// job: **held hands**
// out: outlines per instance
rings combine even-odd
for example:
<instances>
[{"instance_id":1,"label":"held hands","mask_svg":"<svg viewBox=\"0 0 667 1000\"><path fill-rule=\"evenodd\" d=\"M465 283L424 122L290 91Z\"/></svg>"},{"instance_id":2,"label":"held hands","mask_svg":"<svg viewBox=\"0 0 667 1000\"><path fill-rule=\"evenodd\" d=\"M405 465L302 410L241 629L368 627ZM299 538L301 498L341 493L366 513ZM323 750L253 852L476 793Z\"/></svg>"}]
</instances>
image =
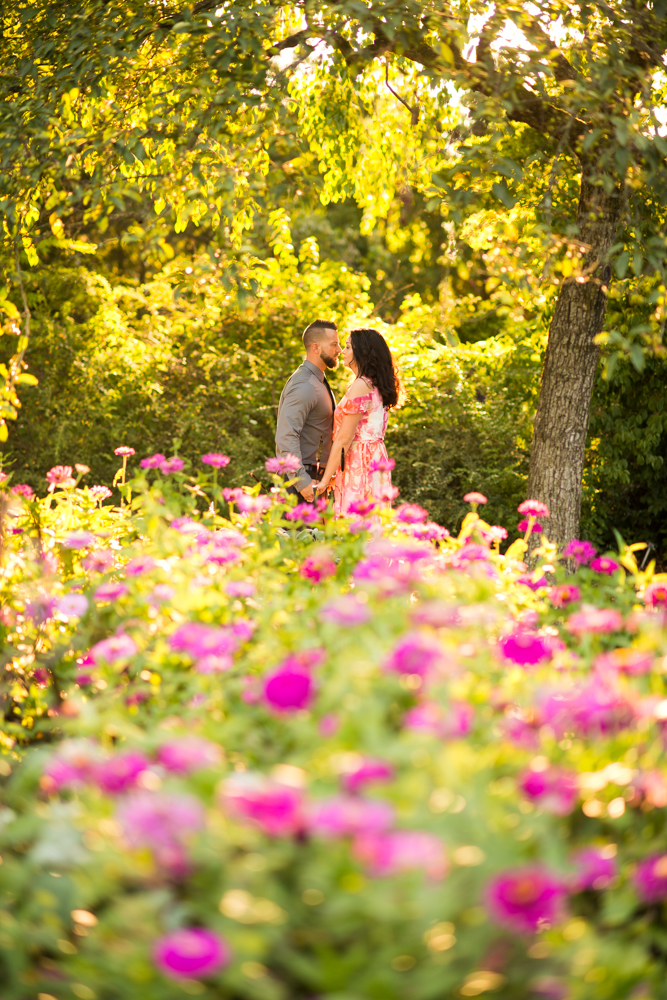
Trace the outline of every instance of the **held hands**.
<instances>
[{"instance_id":1,"label":"held hands","mask_svg":"<svg viewBox=\"0 0 667 1000\"><path fill-rule=\"evenodd\" d=\"M305 501L309 502L313 502L315 497L313 485L312 481L307 487L303 488L300 492Z\"/></svg>"},{"instance_id":2,"label":"held hands","mask_svg":"<svg viewBox=\"0 0 667 1000\"><path fill-rule=\"evenodd\" d=\"M321 480L317 485L317 491L318 497L325 493L329 486L330 480Z\"/></svg>"}]
</instances>

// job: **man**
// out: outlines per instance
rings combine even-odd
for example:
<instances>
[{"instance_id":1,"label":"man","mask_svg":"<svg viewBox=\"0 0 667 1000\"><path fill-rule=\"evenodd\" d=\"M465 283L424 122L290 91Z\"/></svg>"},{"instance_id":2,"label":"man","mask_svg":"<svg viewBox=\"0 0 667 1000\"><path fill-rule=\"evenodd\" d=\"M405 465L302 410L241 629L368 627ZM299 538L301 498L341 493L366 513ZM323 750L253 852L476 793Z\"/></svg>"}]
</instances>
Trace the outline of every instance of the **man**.
<instances>
[{"instance_id":1,"label":"man","mask_svg":"<svg viewBox=\"0 0 667 1000\"><path fill-rule=\"evenodd\" d=\"M305 329L303 336L306 359L289 378L280 397L276 435L276 456L292 454L301 459L301 466L290 478L296 479L296 490L302 500L313 503L315 496L315 485L327 463L332 443L333 423L335 400L325 374L326 368L335 369L341 352L336 323L325 320L316 320Z\"/></svg>"}]
</instances>

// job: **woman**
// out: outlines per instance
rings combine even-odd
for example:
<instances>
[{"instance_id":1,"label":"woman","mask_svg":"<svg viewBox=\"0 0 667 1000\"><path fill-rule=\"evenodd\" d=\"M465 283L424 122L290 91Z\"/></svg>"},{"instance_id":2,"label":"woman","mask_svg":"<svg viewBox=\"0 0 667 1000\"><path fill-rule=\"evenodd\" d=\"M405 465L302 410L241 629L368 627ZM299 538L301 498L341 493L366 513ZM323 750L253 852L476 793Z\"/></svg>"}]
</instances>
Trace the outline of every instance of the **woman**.
<instances>
[{"instance_id":1,"label":"woman","mask_svg":"<svg viewBox=\"0 0 667 1000\"><path fill-rule=\"evenodd\" d=\"M384 443L384 437L388 421L388 410L397 405L402 393L402 387L387 342L376 330L361 329L352 331L343 352L344 363L356 376L334 412L334 439L329 459L321 481L317 488L318 495L324 493L334 475L334 502L336 515L348 513L351 504L357 501L387 502L391 497L391 467Z\"/></svg>"}]
</instances>

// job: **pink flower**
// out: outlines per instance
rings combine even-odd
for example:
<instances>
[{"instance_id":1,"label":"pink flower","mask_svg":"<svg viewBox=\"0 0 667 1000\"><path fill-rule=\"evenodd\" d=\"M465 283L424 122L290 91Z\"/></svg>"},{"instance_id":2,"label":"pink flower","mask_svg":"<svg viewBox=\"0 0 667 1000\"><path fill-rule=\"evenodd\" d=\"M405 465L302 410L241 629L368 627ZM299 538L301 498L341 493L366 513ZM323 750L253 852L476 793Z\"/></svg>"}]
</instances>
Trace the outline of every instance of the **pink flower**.
<instances>
[{"instance_id":1,"label":"pink flower","mask_svg":"<svg viewBox=\"0 0 667 1000\"><path fill-rule=\"evenodd\" d=\"M80 550L93 544L95 537L92 533L86 530L77 530L66 533L61 543L62 547L71 550Z\"/></svg>"},{"instance_id":2,"label":"pink flower","mask_svg":"<svg viewBox=\"0 0 667 1000\"><path fill-rule=\"evenodd\" d=\"M556 768L549 768L543 771L527 770L520 781L519 786L524 794L548 812L560 816L568 815L573 810L577 797L577 789L576 774L565 770Z\"/></svg>"},{"instance_id":3,"label":"pink flower","mask_svg":"<svg viewBox=\"0 0 667 1000\"><path fill-rule=\"evenodd\" d=\"M383 665L385 670L405 674L424 676L444 663L444 654L440 643L432 636L424 632L415 631L405 634L397 643Z\"/></svg>"},{"instance_id":4,"label":"pink flower","mask_svg":"<svg viewBox=\"0 0 667 1000\"><path fill-rule=\"evenodd\" d=\"M112 491L106 487L101 485L97 485L89 488L89 494L96 502L100 502L109 497L112 496Z\"/></svg>"},{"instance_id":5,"label":"pink flower","mask_svg":"<svg viewBox=\"0 0 667 1000\"><path fill-rule=\"evenodd\" d=\"M151 456L145 458L140 461L141 468L146 469L154 469L158 468L166 461L166 457L160 453L156 453Z\"/></svg>"},{"instance_id":6,"label":"pink flower","mask_svg":"<svg viewBox=\"0 0 667 1000\"><path fill-rule=\"evenodd\" d=\"M549 510L546 504L536 500L532 500L528 499L520 504L517 509L520 514L524 514L528 517L549 517Z\"/></svg>"},{"instance_id":7,"label":"pink flower","mask_svg":"<svg viewBox=\"0 0 667 1000\"><path fill-rule=\"evenodd\" d=\"M243 493L236 499L236 505L239 512L253 514L260 514L269 509L272 505L271 497L265 496L253 496Z\"/></svg>"},{"instance_id":8,"label":"pink flower","mask_svg":"<svg viewBox=\"0 0 667 1000\"><path fill-rule=\"evenodd\" d=\"M638 865L633 879L635 887L641 899L646 902L655 902L663 900L667 895L667 854L655 854L645 859Z\"/></svg>"},{"instance_id":9,"label":"pink flower","mask_svg":"<svg viewBox=\"0 0 667 1000\"><path fill-rule=\"evenodd\" d=\"M319 583L328 578L335 575L337 569L336 564L331 557L330 551L324 549L306 558L302 564L299 571L301 577L311 580L315 583Z\"/></svg>"},{"instance_id":10,"label":"pink flower","mask_svg":"<svg viewBox=\"0 0 667 1000\"><path fill-rule=\"evenodd\" d=\"M244 547L248 541L245 535L241 532L234 529L219 529L211 533L211 539L216 544L222 544L239 548Z\"/></svg>"},{"instance_id":11,"label":"pink flower","mask_svg":"<svg viewBox=\"0 0 667 1000\"><path fill-rule=\"evenodd\" d=\"M206 654L198 659L195 664L195 671L202 675L225 672L233 667L233 660L231 656L227 655Z\"/></svg>"},{"instance_id":12,"label":"pink flower","mask_svg":"<svg viewBox=\"0 0 667 1000\"><path fill-rule=\"evenodd\" d=\"M133 751L118 753L97 765L93 771L93 779L103 791L109 794L118 794L136 786L137 779L141 773L149 769L150 763L144 755Z\"/></svg>"},{"instance_id":13,"label":"pink flower","mask_svg":"<svg viewBox=\"0 0 667 1000\"><path fill-rule=\"evenodd\" d=\"M403 720L404 727L410 731L429 735L440 738L442 734L443 717L444 713L441 706L434 702L425 702L407 710Z\"/></svg>"},{"instance_id":14,"label":"pink flower","mask_svg":"<svg viewBox=\"0 0 667 1000\"><path fill-rule=\"evenodd\" d=\"M241 644L249 641L254 633L257 623L248 619L242 618L237 618L232 625L232 633ZM304 656L302 653L302 661L306 663L314 663L319 662L319 651L317 657L309 655Z\"/></svg>"},{"instance_id":15,"label":"pink flower","mask_svg":"<svg viewBox=\"0 0 667 1000\"><path fill-rule=\"evenodd\" d=\"M135 454L135 449L131 447L127 446L120 446L113 451L116 456L127 457L131 456Z\"/></svg>"},{"instance_id":16,"label":"pink flower","mask_svg":"<svg viewBox=\"0 0 667 1000\"><path fill-rule=\"evenodd\" d=\"M393 486L386 486L381 489L381 491L379 495L379 499L384 502L390 503L398 497L400 491L397 487Z\"/></svg>"},{"instance_id":17,"label":"pink flower","mask_svg":"<svg viewBox=\"0 0 667 1000\"><path fill-rule=\"evenodd\" d=\"M62 788L82 786L90 778L92 770L100 754L99 748L89 740L72 740L64 742L46 764L40 784L49 793L58 791Z\"/></svg>"},{"instance_id":18,"label":"pink flower","mask_svg":"<svg viewBox=\"0 0 667 1000\"><path fill-rule=\"evenodd\" d=\"M313 680L308 670L303 667L294 657L288 657L277 671L273 673L266 679L263 692L264 698L271 708L280 711L297 710L307 708L311 703L314 693L314 687Z\"/></svg>"},{"instance_id":19,"label":"pink flower","mask_svg":"<svg viewBox=\"0 0 667 1000\"><path fill-rule=\"evenodd\" d=\"M572 861L576 869L575 875L571 879L570 886L572 891L579 892L589 889L600 890L608 888L617 876L617 864L615 858L607 855L604 850L588 847L579 850L572 856Z\"/></svg>"},{"instance_id":20,"label":"pink flower","mask_svg":"<svg viewBox=\"0 0 667 1000\"><path fill-rule=\"evenodd\" d=\"M323 605L320 610L320 619L330 624L346 627L353 627L363 625L371 619L371 612L367 604L359 599L357 595L350 592Z\"/></svg>"},{"instance_id":21,"label":"pink flower","mask_svg":"<svg viewBox=\"0 0 667 1000\"><path fill-rule=\"evenodd\" d=\"M317 801L312 804L308 812L308 829L313 834L328 838L338 838L354 835L387 830L394 822L394 809L390 804L382 801L364 799L358 796L340 795Z\"/></svg>"},{"instance_id":22,"label":"pink flower","mask_svg":"<svg viewBox=\"0 0 667 1000\"><path fill-rule=\"evenodd\" d=\"M175 589L166 584L157 584L149 596L148 600L150 604L155 605L169 601L175 596Z\"/></svg>"},{"instance_id":23,"label":"pink flower","mask_svg":"<svg viewBox=\"0 0 667 1000\"><path fill-rule=\"evenodd\" d=\"M450 531L434 522L425 522L427 523L413 525L411 531L413 537L421 541L427 542L442 541L450 536Z\"/></svg>"},{"instance_id":24,"label":"pink flower","mask_svg":"<svg viewBox=\"0 0 667 1000\"><path fill-rule=\"evenodd\" d=\"M232 629L225 627L216 627L197 622L187 622L176 629L169 638L169 644L172 650L186 653L196 660L209 655L225 657L235 652L239 643Z\"/></svg>"},{"instance_id":25,"label":"pink flower","mask_svg":"<svg viewBox=\"0 0 667 1000\"><path fill-rule=\"evenodd\" d=\"M520 534L523 534L528 531L529 524L528 520L524 519L517 524L517 529ZM543 527L538 523L534 523L531 530L531 533L540 533L543 531Z\"/></svg>"},{"instance_id":26,"label":"pink flower","mask_svg":"<svg viewBox=\"0 0 667 1000\"><path fill-rule=\"evenodd\" d=\"M222 495L225 500L230 503L236 503L241 497L245 496L243 489L236 487L238 488L224 488L222 491Z\"/></svg>"},{"instance_id":27,"label":"pink flower","mask_svg":"<svg viewBox=\"0 0 667 1000\"><path fill-rule=\"evenodd\" d=\"M384 782L392 780L394 775L394 768L389 762L379 759L369 757L364 759L358 768L343 776L342 782L347 791L351 793L356 793L367 785L378 782Z\"/></svg>"},{"instance_id":28,"label":"pink flower","mask_svg":"<svg viewBox=\"0 0 667 1000\"><path fill-rule=\"evenodd\" d=\"M595 559L591 562L590 567L593 571L608 575L610 575L620 569L620 564L613 558L603 556Z\"/></svg>"},{"instance_id":29,"label":"pink flower","mask_svg":"<svg viewBox=\"0 0 667 1000\"><path fill-rule=\"evenodd\" d=\"M50 676L48 670L38 667L33 670L32 679L34 684L41 688L43 688L47 686Z\"/></svg>"},{"instance_id":30,"label":"pink flower","mask_svg":"<svg viewBox=\"0 0 667 1000\"><path fill-rule=\"evenodd\" d=\"M184 467L184 462L180 457L174 456L161 462L159 468L161 472L165 475L181 472Z\"/></svg>"},{"instance_id":31,"label":"pink flower","mask_svg":"<svg viewBox=\"0 0 667 1000\"><path fill-rule=\"evenodd\" d=\"M172 979L205 977L225 967L231 960L231 950L223 937L216 932L203 928L182 928L172 932L157 940L153 950L153 958L156 965L163 974Z\"/></svg>"},{"instance_id":32,"label":"pink flower","mask_svg":"<svg viewBox=\"0 0 667 1000\"><path fill-rule=\"evenodd\" d=\"M300 832L304 827L303 795L299 789L273 781L261 775L248 772L234 774L224 783L222 799L223 806L233 815L246 820L272 837L290 836Z\"/></svg>"},{"instance_id":33,"label":"pink flower","mask_svg":"<svg viewBox=\"0 0 667 1000\"><path fill-rule=\"evenodd\" d=\"M73 593L64 596L58 600L56 607L61 614L70 617L80 617L84 615L88 609L89 605L88 599L84 595Z\"/></svg>"},{"instance_id":34,"label":"pink flower","mask_svg":"<svg viewBox=\"0 0 667 1000\"><path fill-rule=\"evenodd\" d=\"M565 557L574 559L580 565L586 565L596 554L597 550L589 541L573 539L565 547L563 551Z\"/></svg>"},{"instance_id":35,"label":"pink flower","mask_svg":"<svg viewBox=\"0 0 667 1000\"><path fill-rule=\"evenodd\" d=\"M319 734L324 738L329 738L335 736L340 726L340 719L336 713L328 713L320 718L318 729Z\"/></svg>"},{"instance_id":36,"label":"pink flower","mask_svg":"<svg viewBox=\"0 0 667 1000\"><path fill-rule=\"evenodd\" d=\"M529 866L504 872L492 879L487 889L487 901L495 920L499 925L508 927L519 933L534 933L543 927L553 925L561 916L565 891L565 887L563 881L547 869L539 866Z\"/></svg>"},{"instance_id":37,"label":"pink flower","mask_svg":"<svg viewBox=\"0 0 667 1000\"><path fill-rule=\"evenodd\" d=\"M391 472L395 467L395 460L388 457L386 458L382 457L374 460L370 463L369 470L371 473L376 472Z\"/></svg>"},{"instance_id":38,"label":"pink flower","mask_svg":"<svg viewBox=\"0 0 667 1000\"><path fill-rule=\"evenodd\" d=\"M569 732L581 737L616 733L632 724L636 718L636 710L623 693L600 679L595 678L584 685L580 685L547 695L540 706L543 721L554 729L559 738Z\"/></svg>"},{"instance_id":39,"label":"pink flower","mask_svg":"<svg viewBox=\"0 0 667 1000\"><path fill-rule=\"evenodd\" d=\"M237 581L228 581L225 586L225 592L230 596L236 598L252 598L256 593L257 589L255 584L251 581L235 580Z\"/></svg>"},{"instance_id":40,"label":"pink flower","mask_svg":"<svg viewBox=\"0 0 667 1000\"><path fill-rule=\"evenodd\" d=\"M592 605L584 604L579 611L571 615L566 623L567 629L575 635L579 635L587 633L596 633L601 634L620 630L623 625L623 618L619 611L609 608L598 608Z\"/></svg>"},{"instance_id":41,"label":"pink flower","mask_svg":"<svg viewBox=\"0 0 667 1000\"><path fill-rule=\"evenodd\" d=\"M467 570L473 563L484 563L489 561L491 554L487 546L473 543L467 543L451 556L449 563L452 569Z\"/></svg>"},{"instance_id":42,"label":"pink flower","mask_svg":"<svg viewBox=\"0 0 667 1000\"><path fill-rule=\"evenodd\" d=\"M630 676L638 676L645 675L651 672L653 663L653 657L652 652L630 647L620 647L602 654L595 661L595 667L602 674L608 673L613 674L618 672Z\"/></svg>"},{"instance_id":43,"label":"pink flower","mask_svg":"<svg viewBox=\"0 0 667 1000\"><path fill-rule=\"evenodd\" d=\"M396 511L396 518L399 522L407 524L414 524L426 521L428 517L428 511L416 504L401 504Z\"/></svg>"},{"instance_id":44,"label":"pink flower","mask_svg":"<svg viewBox=\"0 0 667 1000\"><path fill-rule=\"evenodd\" d=\"M580 590L577 586L569 584L562 584L564 585L553 586L549 594L549 598L553 606L557 608L562 608L571 603L578 602L581 598L581 594Z\"/></svg>"},{"instance_id":45,"label":"pink flower","mask_svg":"<svg viewBox=\"0 0 667 1000\"><path fill-rule=\"evenodd\" d=\"M430 879L439 880L445 876L448 870L444 844L439 838L427 832L403 830L381 832L367 832L356 837L353 844L353 854L367 869L370 875L378 877L389 876L417 869L423 869Z\"/></svg>"},{"instance_id":46,"label":"pink flower","mask_svg":"<svg viewBox=\"0 0 667 1000\"><path fill-rule=\"evenodd\" d=\"M218 453L208 453L201 456L201 460L203 464L207 464L215 468L225 468L230 462L230 458L224 454Z\"/></svg>"},{"instance_id":47,"label":"pink flower","mask_svg":"<svg viewBox=\"0 0 667 1000\"><path fill-rule=\"evenodd\" d=\"M430 626L434 628L450 628L461 624L461 615L457 605L438 600L428 600L418 604L412 614L412 619L416 624Z\"/></svg>"},{"instance_id":48,"label":"pink flower","mask_svg":"<svg viewBox=\"0 0 667 1000\"><path fill-rule=\"evenodd\" d=\"M211 767L217 764L221 758L220 748L215 744L198 736L188 736L179 739L175 739L163 744L158 750L157 755L158 762L169 771L184 774L188 774L194 771Z\"/></svg>"},{"instance_id":49,"label":"pink flower","mask_svg":"<svg viewBox=\"0 0 667 1000\"><path fill-rule=\"evenodd\" d=\"M136 644L132 638L125 634L122 634L117 636L113 636L99 642L91 648L90 653L93 662L97 665L103 662L108 664L112 664L123 659L129 659L136 655L138 650Z\"/></svg>"},{"instance_id":50,"label":"pink flower","mask_svg":"<svg viewBox=\"0 0 667 1000\"><path fill-rule=\"evenodd\" d=\"M504 540L508 537L508 533L506 529L502 526L494 525L489 528L488 532L490 536L490 540L493 542L497 542L499 543Z\"/></svg>"},{"instance_id":51,"label":"pink flower","mask_svg":"<svg viewBox=\"0 0 667 1000\"><path fill-rule=\"evenodd\" d=\"M285 513L285 518L291 521L300 522L306 525L321 523L321 517L314 507L307 503L296 504L296 506Z\"/></svg>"},{"instance_id":52,"label":"pink flower","mask_svg":"<svg viewBox=\"0 0 667 1000\"><path fill-rule=\"evenodd\" d=\"M523 630L518 630L500 640L499 647L503 656L511 662L524 667L536 666L545 662L551 658L552 650L547 640L533 633Z\"/></svg>"},{"instance_id":53,"label":"pink flower","mask_svg":"<svg viewBox=\"0 0 667 1000\"><path fill-rule=\"evenodd\" d=\"M646 605L653 608L660 607L667 607L667 583L657 582L649 585L644 592L643 599Z\"/></svg>"},{"instance_id":54,"label":"pink flower","mask_svg":"<svg viewBox=\"0 0 667 1000\"><path fill-rule=\"evenodd\" d=\"M34 492L30 486L26 484L17 484L11 488L10 493L16 496L22 496L30 501L34 496Z\"/></svg>"},{"instance_id":55,"label":"pink flower","mask_svg":"<svg viewBox=\"0 0 667 1000\"><path fill-rule=\"evenodd\" d=\"M293 472L297 471L301 466L301 460L296 456L292 454L287 454L282 456L270 458L265 462L266 471L272 474L277 474Z\"/></svg>"},{"instance_id":56,"label":"pink flower","mask_svg":"<svg viewBox=\"0 0 667 1000\"><path fill-rule=\"evenodd\" d=\"M75 485L75 481L72 477L72 467L68 466L62 466L58 465L51 468L46 474L46 478L50 485L49 491L53 490L58 486L66 487Z\"/></svg>"},{"instance_id":57,"label":"pink flower","mask_svg":"<svg viewBox=\"0 0 667 1000\"><path fill-rule=\"evenodd\" d=\"M113 602L128 593L128 588L126 584L118 582L110 582L99 585L94 592L94 596L97 601Z\"/></svg>"},{"instance_id":58,"label":"pink flower","mask_svg":"<svg viewBox=\"0 0 667 1000\"><path fill-rule=\"evenodd\" d=\"M91 572L103 573L110 569L114 561L114 556L112 550L96 550L88 554L82 561L83 568Z\"/></svg>"},{"instance_id":59,"label":"pink flower","mask_svg":"<svg viewBox=\"0 0 667 1000\"><path fill-rule=\"evenodd\" d=\"M49 620L52 616L57 604L57 599L44 593L25 603L24 615L36 623L40 624Z\"/></svg>"},{"instance_id":60,"label":"pink flower","mask_svg":"<svg viewBox=\"0 0 667 1000\"><path fill-rule=\"evenodd\" d=\"M142 556L131 560L127 563L123 569L126 576L135 577L152 571L157 565L156 561L151 556Z\"/></svg>"},{"instance_id":61,"label":"pink flower","mask_svg":"<svg viewBox=\"0 0 667 1000\"><path fill-rule=\"evenodd\" d=\"M534 592L545 587L549 587L549 581L544 575L535 580L532 575L523 575L518 577L516 582L526 586Z\"/></svg>"},{"instance_id":62,"label":"pink flower","mask_svg":"<svg viewBox=\"0 0 667 1000\"><path fill-rule=\"evenodd\" d=\"M463 496L464 502L477 505L483 505L488 502L486 497L482 494L478 492L470 492Z\"/></svg>"},{"instance_id":63,"label":"pink flower","mask_svg":"<svg viewBox=\"0 0 667 1000\"><path fill-rule=\"evenodd\" d=\"M374 511L376 506L375 502L369 499L360 499L349 503L346 513L351 516L355 516L366 517Z\"/></svg>"}]
</instances>

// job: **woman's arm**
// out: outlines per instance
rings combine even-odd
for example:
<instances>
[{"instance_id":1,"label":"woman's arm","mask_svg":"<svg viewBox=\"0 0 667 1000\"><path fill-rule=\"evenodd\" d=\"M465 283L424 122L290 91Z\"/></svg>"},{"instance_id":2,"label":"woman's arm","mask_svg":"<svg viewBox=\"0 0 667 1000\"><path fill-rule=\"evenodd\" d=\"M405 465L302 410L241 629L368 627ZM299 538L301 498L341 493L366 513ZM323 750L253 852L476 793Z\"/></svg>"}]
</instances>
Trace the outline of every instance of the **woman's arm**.
<instances>
[{"instance_id":1,"label":"woman's arm","mask_svg":"<svg viewBox=\"0 0 667 1000\"><path fill-rule=\"evenodd\" d=\"M347 452L354 439L358 424L363 414L359 412L354 414L344 414L341 426L333 442L329 458L322 479L317 485L318 494L323 493L332 478L338 470L341 462L341 452L343 448Z\"/></svg>"}]
</instances>

